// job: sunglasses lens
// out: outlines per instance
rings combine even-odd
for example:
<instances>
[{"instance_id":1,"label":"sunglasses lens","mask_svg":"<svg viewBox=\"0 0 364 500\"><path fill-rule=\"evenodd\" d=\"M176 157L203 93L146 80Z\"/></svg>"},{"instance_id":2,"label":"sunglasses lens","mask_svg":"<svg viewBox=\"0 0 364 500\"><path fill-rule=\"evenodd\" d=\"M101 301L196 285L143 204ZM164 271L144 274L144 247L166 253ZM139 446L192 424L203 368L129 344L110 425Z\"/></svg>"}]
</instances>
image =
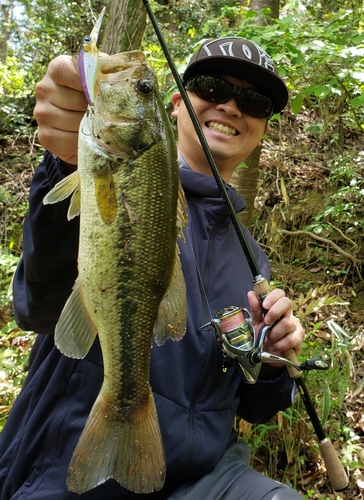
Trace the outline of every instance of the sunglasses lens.
<instances>
[{"instance_id":1,"label":"sunglasses lens","mask_svg":"<svg viewBox=\"0 0 364 500\"><path fill-rule=\"evenodd\" d=\"M186 89L194 92L203 99L210 102L220 103L224 103L234 95L238 106L241 111L253 117L270 119L273 113L273 102L270 98L251 89L242 89L238 92L234 92L234 86L227 81L221 78L205 75L199 75L186 83Z\"/></svg>"},{"instance_id":2,"label":"sunglasses lens","mask_svg":"<svg viewBox=\"0 0 364 500\"><path fill-rule=\"evenodd\" d=\"M240 110L253 117L260 118L270 118L273 113L273 103L270 98L250 89L244 89L241 93L236 96L236 99Z\"/></svg>"},{"instance_id":3,"label":"sunglasses lens","mask_svg":"<svg viewBox=\"0 0 364 500\"><path fill-rule=\"evenodd\" d=\"M227 81L217 78L210 76L202 75L196 78L195 90L197 94L204 99L211 102L222 103L229 99L232 93L232 88Z\"/></svg>"}]
</instances>

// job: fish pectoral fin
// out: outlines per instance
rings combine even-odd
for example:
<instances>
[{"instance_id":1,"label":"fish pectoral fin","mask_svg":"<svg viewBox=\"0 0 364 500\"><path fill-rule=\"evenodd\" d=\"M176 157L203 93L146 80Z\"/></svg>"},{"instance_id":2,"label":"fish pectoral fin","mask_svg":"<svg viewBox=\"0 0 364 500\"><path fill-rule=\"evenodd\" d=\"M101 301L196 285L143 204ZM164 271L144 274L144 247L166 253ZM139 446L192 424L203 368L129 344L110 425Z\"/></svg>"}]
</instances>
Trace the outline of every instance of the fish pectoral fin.
<instances>
[{"instance_id":1,"label":"fish pectoral fin","mask_svg":"<svg viewBox=\"0 0 364 500\"><path fill-rule=\"evenodd\" d=\"M69 221L71 219L80 214L80 178L79 173L77 170L71 174L63 179L55 185L43 199L43 205L54 204L58 202L62 201L68 197L72 194L69 209L67 215Z\"/></svg>"},{"instance_id":2,"label":"fish pectoral fin","mask_svg":"<svg viewBox=\"0 0 364 500\"><path fill-rule=\"evenodd\" d=\"M97 202L98 209L101 217L103 221L106 225L110 225L115 219L117 215L118 206L112 172L107 170L107 172L103 171L103 173L95 176L95 194Z\"/></svg>"},{"instance_id":3,"label":"fish pectoral fin","mask_svg":"<svg viewBox=\"0 0 364 500\"><path fill-rule=\"evenodd\" d=\"M72 292L63 309L55 329L55 343L58 349L66 356L79 359L85 357L92 345L97 335L97 330L91 319L85 306L79 279L77 279Z\"/></svg>"},{"instance_id":4,"label":"fish pectoral fin","mask_svg":"<svg viewBox=\"0 0 364 500\"><path fill-rule=\"evenodd\" d=\"M80 214L81 197L80 186L78 186L72 194L69 207L67 214L67 218L68 220L72 220L72 219Z\"/></svg>"},{"instance_id":5,"label":"fish pectoral fin","mask_svg":"<svg viewBox=\"0 0 364 500\"><path fill-rule=\"evenodd\" d=\"M185 240L183 232L183 228L187 228L188 218L187 206L184 192L181 183L179 183L178 191L177 208L177 236L183 240Z\"/></svg>"},{"instance_id":6,"label":"fish pectoral fin","mask_svg":"<svg viewBox=\"0 0 364 500\"><path fill-rule=\"evenodd\" d=\"M179 257L178 247L176 244L176 253L173 271L169 287L159 306L158 316L154 326L154 334L157 345L163 345L168 338L175 340L179 340L183 338L186 330L186 318L187 314L186 293L186 287Z\"/></svg>"},{"instance_id":7,"label":"fish pectoral fin","mask_svg":"<svg viewBox=\"0 0 364 500\"><path fill-rule=\"evenodd\" d=\"M101 389L73 454L68 471L67 486L68 490L80 494L90 490L112 478L125 488L136 493L148 493L159 490L163 487L166 472L164 452L154 400L151 391L146 405L139 408L135 407L130 411L120 409L103 395L103 389Z\"/></svg>"}]
</instances>

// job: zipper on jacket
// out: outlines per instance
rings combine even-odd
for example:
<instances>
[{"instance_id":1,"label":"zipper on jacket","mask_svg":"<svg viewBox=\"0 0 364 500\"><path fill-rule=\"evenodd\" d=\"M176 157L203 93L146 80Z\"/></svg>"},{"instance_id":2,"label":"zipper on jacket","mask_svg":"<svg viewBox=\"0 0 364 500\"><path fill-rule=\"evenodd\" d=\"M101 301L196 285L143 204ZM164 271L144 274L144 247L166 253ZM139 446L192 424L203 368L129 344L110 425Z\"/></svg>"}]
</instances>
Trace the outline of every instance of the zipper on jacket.
<instances>
[{"instance_id":1,"label":"zipper on jacket","mask_svg":"<svg viewBox=\"0 0 364 500\"><path fill-rule=\"evenodd\" d=\"M202 279L202 285L203 291L202 295L203 301L203 315L207 318L206 322L211 319L211 311L209 306L207 297L208 293L209 279L209 273L211 265L212 259L213 249L216 236L219 231L224 224L226 219L220 219L215 225L210 232L208 245L206 259L204 267L204 271Z\"/></svg>"},{"instance_id":2,"label":"zipper on jacket","mask_svg":"<svg viewBox=\"0 0 364 500\"><path fill-rule=\"evenodd\" d=\"M205 333L208 338L209 345L206 360L202 374L192 397L189 410L189 430L190 438L189 449L184 464L181 469L180 476L181 478L188 469L195 449L194 428L193 422L196 403L200 393L205 384L215 348L215 335L212 331L211 334ZM220 219L215 225L210 232L207 252L202 282L202 286L204 289L204 293L202 293L203 311L204 316L210 319L211 312L208 303L207 295L208 293L208 277L212 259L213 247L216 236L226 219Z\"/></svg>"}]
</instances>

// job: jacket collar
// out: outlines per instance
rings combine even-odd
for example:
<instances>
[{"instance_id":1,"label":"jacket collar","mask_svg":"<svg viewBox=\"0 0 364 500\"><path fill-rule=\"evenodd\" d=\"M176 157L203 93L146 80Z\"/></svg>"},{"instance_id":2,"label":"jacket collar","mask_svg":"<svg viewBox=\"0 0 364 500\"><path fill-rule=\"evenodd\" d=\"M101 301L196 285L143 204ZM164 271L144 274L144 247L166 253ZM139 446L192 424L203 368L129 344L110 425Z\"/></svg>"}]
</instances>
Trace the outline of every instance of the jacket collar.
<instances>
[{"instance_id":1,"label":"jacket collar","mask_svg":"<svg viewBox=\"0 0 364 500\"><path fill-rule=\"evenodd\" d=\"M227 213L227 208L221 194L218 186L214 177L203 174L193 171L180 154L179 153L178 158L180 169L180 177L181 183L186 194L190 194L205 199L210 208L215 207L214 211L219 211L225 207ZM240 212L245 208L246 203L243 197L235 191L236 190L229 185L225 184L226 189L236 212Z\"/></svg>"}]
</instances>

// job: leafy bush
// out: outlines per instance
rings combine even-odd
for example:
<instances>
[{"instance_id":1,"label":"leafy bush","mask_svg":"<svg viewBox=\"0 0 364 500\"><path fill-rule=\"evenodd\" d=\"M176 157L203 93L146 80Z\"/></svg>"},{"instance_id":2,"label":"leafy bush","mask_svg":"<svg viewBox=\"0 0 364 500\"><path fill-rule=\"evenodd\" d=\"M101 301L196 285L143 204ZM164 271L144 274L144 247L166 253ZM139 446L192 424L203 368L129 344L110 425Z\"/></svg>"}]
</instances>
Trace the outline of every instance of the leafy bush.
<instances>
[{"instance_id":1,"label":"leafy bush","mask_svg":"<svg viewBox=\"0 0 364 500\"><path fill-rule=\"evenodd\" d=\"M325 199L324 209L316 214L314 218L315 223L306 227L318 234L323 233L331 234L335 231L332 226L333 224L340 227L341 231L353 238L361 238L364 230L364 207L363 203L364 191L364 152L348 151L332 159L328 164L330 171L330 185L332 189L332 195Z\"/></svg>"}]
</instances>

